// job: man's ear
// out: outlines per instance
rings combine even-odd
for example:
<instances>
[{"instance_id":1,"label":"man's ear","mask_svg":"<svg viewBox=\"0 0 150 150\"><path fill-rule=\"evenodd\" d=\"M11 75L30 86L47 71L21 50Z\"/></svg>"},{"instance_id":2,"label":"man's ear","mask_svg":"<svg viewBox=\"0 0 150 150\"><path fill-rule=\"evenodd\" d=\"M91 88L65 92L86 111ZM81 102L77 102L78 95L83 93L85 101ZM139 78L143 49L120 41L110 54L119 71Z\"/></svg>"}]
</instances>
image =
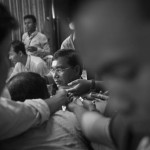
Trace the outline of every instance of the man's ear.
<instances>
[{"instance_id":1,"label":"man's ear","mask_svg":"<svg viewBox=\"0 0 150 150\"><path fill-rule=\"evenodd\" d=\"M23 55L24 54L20 51L19 50L18 54L21 58Z\"/></svg>"},{"instance_id":2,"label":"man's ear","mask_svg":"<svg viewBox=\"0 0 150 150\"><path fill-rule=\"evenodd\" d=\"M34 23L34 27L36 30L37 24L37 23Z\"/></svg>"},{"instance_id":3,"label":"man's ear","mask_svg":"<svg viewBox=\"0 0 150 150\"><path fill-rule=\"evenodd\" d=\"M76 75L80 75L81 67L78 65L74 67L74 68Z\"/></svg>"}]
</instances>

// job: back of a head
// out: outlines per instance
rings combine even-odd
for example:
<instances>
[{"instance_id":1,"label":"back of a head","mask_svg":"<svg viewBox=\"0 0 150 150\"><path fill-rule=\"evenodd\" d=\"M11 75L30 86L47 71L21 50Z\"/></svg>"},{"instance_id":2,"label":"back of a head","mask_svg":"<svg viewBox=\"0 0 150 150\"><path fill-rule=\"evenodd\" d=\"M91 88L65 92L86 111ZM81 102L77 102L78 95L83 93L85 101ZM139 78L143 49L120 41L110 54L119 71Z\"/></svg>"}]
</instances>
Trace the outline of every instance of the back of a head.
<instances>
[{"instance_id":1,"label":"back of a head","mask_svg":"<svg viewBox=\"0 0 150 150\"><path fill-rule=\"evenodd\" d=\"M58 59L58 58L62 57L66 59L68 63L68 65L72 66L70 67L80 66L80 74L82 74L82 72L83 66L78 53L77 51L70 49L62 49L58 50L58 51L54 53L53 60L53 61Z\"/></svg>"},{"instance_id":2,"label":"back of a head","mask_svg":"<svg viewBox=\"0 0 150 150\"><path fill-rule=\"evenodd\" d=\"M20 50L24 55L26 55L26 51L24 43L18 40L16 40L11 43L11 47L12 47L14 52L19 53Z\"/></svg>"},{"instance_id":3,"label":"back of a head","mask_svg":"<svg viewBox=\"0 0 150 150\"><path fill-rule=\"evenodd\" d=\"M49 95L45 80L38 74L30 72L23 72L18 74L13 77L8 81L7 86L11 96L11 99L15 101L25 101L27 99L36 99L38 98L45 99L49 97Z\"/></svg>"},{"instance_id":4,"label":"back of a head","mask_svg":"<svg viewBox=\"0 0 150 150\"><path fill-rule=\"evenodd\" d=\"M18 23L15 19L10 13L4 5L0 3L0 23L1 21L0 26L0 34L1 32L0 37L0 43L4 40L7 35L13 30L17 29L18 25Z\"/></svg>"}]
</instances>

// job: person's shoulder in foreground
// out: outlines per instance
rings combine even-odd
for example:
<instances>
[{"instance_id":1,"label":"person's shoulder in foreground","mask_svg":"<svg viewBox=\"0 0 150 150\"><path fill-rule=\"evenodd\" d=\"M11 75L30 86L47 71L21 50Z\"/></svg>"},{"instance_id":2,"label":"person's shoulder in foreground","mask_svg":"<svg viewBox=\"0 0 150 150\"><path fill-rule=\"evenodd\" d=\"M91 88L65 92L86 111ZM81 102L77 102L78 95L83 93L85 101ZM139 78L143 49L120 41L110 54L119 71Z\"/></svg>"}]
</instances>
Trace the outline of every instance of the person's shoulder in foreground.
<instances>
[{"instance_id":1,"label":"person's shoulder in foreground","mask_svg":"<svg viewBox=\"0 0 150 150\"><path fill-rule=\"evenodd\" d=\"M13 148L17 149L15 150L20 150L23 146L23 148L29 150L32 146L32 150L37 149L35 150L46 149L52 149L54 150L59 149L59 150L63 149L70 150L70 149L75 150L86 150L91 149L91 147L89 143L83 135L79 124L74 114L68 111L63 111L61 110L57 112L49 119L50 120L42 125L42 126L35 128L29 130L23 134L15 138L12 138L8 140L6 140L2 142L0 147L5 149L6 150L10 150Z\"/></svg>"},{"instance_id":2,"label":"person's shoulder in foreground","mask_svg":"<svg viewBox=\"0 0 150 150\"><path fill-rule=\"evenodd\" d=\"M39 126L33 129L31 129L15 138L12 138L8 140L4 141L0 144L2 149L10 149L14 148L19 150L23 147L26 149L38 149L47 149L45 148L54 149L88 149L90 146L87 141L82 134L81 129L77 120L74 114L68 111L63 111L61 110L57 112L46 122L41 126ZM41 76L35 73L31 73L27 72L28 73L21 73L15 76L8 82L7 86L11 96L13 100L17 100L20 99L20 101L24 101L25 99L42 98L46 98L49 96L45 81ZM20 88L22 86L25 88ZM32 100L28 100L31 101L32 103Z\"/></svg>"}]
</instances>

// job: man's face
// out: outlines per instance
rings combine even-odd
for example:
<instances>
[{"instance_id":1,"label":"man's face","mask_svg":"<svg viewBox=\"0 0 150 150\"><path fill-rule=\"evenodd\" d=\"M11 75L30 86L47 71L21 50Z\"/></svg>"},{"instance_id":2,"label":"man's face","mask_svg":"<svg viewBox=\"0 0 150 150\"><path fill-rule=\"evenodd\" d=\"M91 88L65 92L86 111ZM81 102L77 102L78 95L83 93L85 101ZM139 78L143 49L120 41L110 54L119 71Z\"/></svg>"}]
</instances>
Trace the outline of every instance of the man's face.
<instances>
[{"instance_id":1,"label":"man's face","mask_svg":"<svg viewBox=\"0 0 150 150\"><path fill-rule=\"evenodd\" d=\"M81 53L83 59L85 63L92 71L96 71L99 77L103 79L106 83L106 88L110 91L112 99L117 102L115 104L124 106L129 104L133 105L139 110L145 108L145 110L149 110L150 104L150 91L149 93L150 85L150 58L149 60L150 53L149 48L150 50L150 31L149 24L145 22L138 17L138 10L135 9L135 4L130 2L122 1L121 2L117 1L113 2L109 1L97 2L88 5L83 8L82 9L77 16L76 21L76 28L77 38L82 50Z\"/></svg>"},{"instance_id":2,"label":"man's face","mask_svg":"<svg viewBox=\"0 0 150 150\"><path fill-rule=\"evenodd\" d=\"M53 71L52 71L52 75L55 82L58 87L65 86L67 86L68 83L78 78L79 76L79 72L74 68L76 67L72 67L68 64L67 59L66 59L63 57L59 57L58 59L54 60L53 59L52 66L52 70L55 70Z\"/></svg>"},{"instance_id":3,"label":"man's face","mask_svg":"<svg viewBox=\"0 0 150 150\"><path fill-rule=\"evenodd\" d=\"M9 67L8 55L9 47L11 39L11 35L9 34L4 40L1 44L0 47L1 51L0 52L0 71L1 69L0 74L0 92L1 94L3 87L4 89L6 79L7 77L7 75Z\"/></svg>"},{"instance_id":4,"label":"man's face","mask_svg":"<svg viewBox=\"0 0 150 150\"><path fill-rule=\"evenodd\" d=\"M21 62L21 58L20 54L21 52L18 53L18 54L15 52L13 47L11 47L9 54L9 58L14 65L19 62Z\"/></svg>"},{"instance_id":5,"label":"man's face","mask_svg":"<svg viewBox=\"0 0 150 150\"><path fill-rule=\"evenodd\" d=\"M36 24L34 23L32 19L25 19L24 22L25 27L25 31L30 33L34 32L36 28Z\"/></svg>"}]
</instances>

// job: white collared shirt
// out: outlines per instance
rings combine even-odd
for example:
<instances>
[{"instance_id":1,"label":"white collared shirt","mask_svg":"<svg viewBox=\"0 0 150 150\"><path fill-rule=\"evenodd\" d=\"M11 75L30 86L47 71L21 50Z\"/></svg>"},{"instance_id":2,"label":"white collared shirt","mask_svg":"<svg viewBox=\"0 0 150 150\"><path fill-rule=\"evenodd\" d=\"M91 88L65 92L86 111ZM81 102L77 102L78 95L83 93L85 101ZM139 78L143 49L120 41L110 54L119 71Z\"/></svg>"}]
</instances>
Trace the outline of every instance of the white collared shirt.
<instances>
[{"instance_id":1,"label":"white collared shirt","mask_svg":"<svg viewBox=\"0 0 150 150\"><path fill-rule=\"evenodd\" d=\"M40 57L32 56L33 55L28 55L26 65L21 64L23 63L18 62L15 66L11 75L9 79L18 73L23 72L34 72L40 74L42 76L46 75L48 73L48 69L46 64Z\"/></svg>"},{"instance_id":2,"label":"white collared shirt","mask_svg":"<svg viewBox=\"0 0 150 150\"><path fill-rule=\"evenodd\" d=\"M45 35L39 32L36 31L34 32L29 36L29 34L27 32L23 34L22 38L22 42L26 45L25 46L26 49L31 46L36 47L38 51L45 52L50 52L50 48L48 42L48 41Z\"/></svg>"}]
</instances>

